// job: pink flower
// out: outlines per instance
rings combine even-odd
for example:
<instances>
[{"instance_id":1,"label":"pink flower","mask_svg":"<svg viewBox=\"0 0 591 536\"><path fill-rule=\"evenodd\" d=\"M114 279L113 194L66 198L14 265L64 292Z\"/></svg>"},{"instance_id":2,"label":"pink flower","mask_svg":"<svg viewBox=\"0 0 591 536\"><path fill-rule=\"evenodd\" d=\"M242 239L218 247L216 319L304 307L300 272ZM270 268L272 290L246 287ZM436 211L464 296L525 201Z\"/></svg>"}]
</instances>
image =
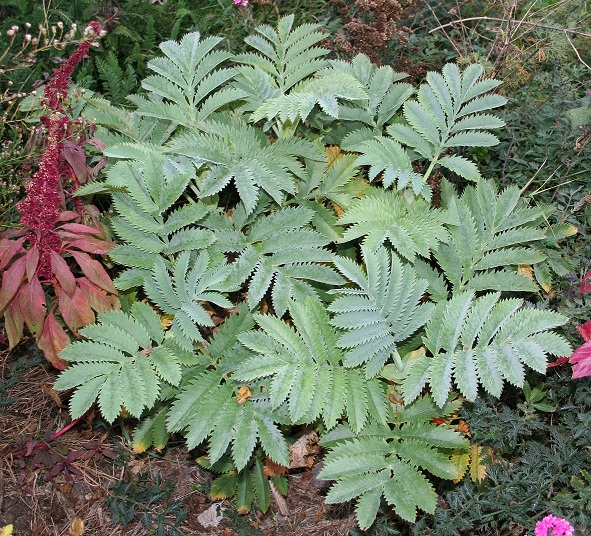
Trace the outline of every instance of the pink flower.
<instances>
[{"instance_id":1,"label":"pink flower","mask_svg":"<svg viewBox=\"0 0 591 536\"><path fill-rule=\"evenodd\" d=\"M536 524L535 531L535 536L574 536L574 529L567 520L551 515L550 514Z\"/></svg>"},{"instance_id":2,"label":"pink flower","mask_svg":"<svg viewBox=\"0 0 591 536\"><path fill-rule=\"evenodd\" d=\"M248 0L234 0L234 5L240 5L244 7L246 7L248 4Z\"/></svg>"}]
</instances>

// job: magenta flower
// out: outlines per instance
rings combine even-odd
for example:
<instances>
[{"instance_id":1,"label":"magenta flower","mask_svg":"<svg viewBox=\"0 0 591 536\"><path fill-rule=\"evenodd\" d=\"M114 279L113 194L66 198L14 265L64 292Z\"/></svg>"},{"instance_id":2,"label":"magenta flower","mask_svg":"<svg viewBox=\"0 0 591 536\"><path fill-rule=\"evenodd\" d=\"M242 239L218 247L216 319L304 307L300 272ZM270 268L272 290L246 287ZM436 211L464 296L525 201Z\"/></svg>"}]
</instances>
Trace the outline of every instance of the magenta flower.
<instances>
[{"instance_id":1,"label":"magenta flower","mask_svg":"<svg viewBox=\"0 0 591 536\"><path fill-rule=\"evenodd\" d=\"M240 5L244 7L246 7L248 4L248 0L234 0L234 5Z\"/></svg>"},{"instance_id":2,"label":"magenta flower","mask_svg":"<svg viewBox=\"0 0 591 536\"><path fill-rule=\"evenodd\" d=\"M574 529L567 520L551 515L550 514L536 524L535 531L535 536L574 536Z\"/></svg>"}]
</instances>

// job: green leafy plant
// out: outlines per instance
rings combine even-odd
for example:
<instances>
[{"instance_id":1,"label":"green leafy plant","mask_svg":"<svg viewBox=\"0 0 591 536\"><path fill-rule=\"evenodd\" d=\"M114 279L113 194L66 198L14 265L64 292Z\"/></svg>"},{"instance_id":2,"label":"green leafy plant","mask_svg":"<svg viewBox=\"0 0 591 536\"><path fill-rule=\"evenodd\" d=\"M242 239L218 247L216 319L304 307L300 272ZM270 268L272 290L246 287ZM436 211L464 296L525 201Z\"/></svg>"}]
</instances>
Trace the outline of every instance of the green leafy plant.
<instances>
[{"instance_id":1,"label":"green leafy plant","mask_svg":"<svg viewBox=\"0 0 591 536\"><path fill-rule=\"evenodd\" d=\"M125 527L139 517L142 526L151 533L166 536L179 536L183 533L178 530L179 526L187 517L187 512L180 501L171 501L170 498L175 486L175 481L163 481L162 476L157 472L154 477L147 474L140 474L129 482L119 481L112 484L109 488L109 495L104 499L110 510L112 523L120 523Z\"/></svg>"},{"instance_id":2,"label":"green leafy plant","mask_svg":"<svg viewBox=\"0 0 591 536\"><path fill-rule=\"evenodd\" d=\"M137 108L129 115L99 99L88 99L85 115L94 118L110 159L106 180L83 187L81 193L111 192L115 213L113 228L120 241L109 255L122 270L114 284L141 299L126 312L106 312L60 355L71 363L56 382L56 389L75 389L70 401L72 414L82 415L96 399L107 421L113 421L123 408L141 420L135 435L135 450L164 447L170 433L183 433L189 448L207 446L207 464L221 471L224 497L236 492L244 509L252 502L253 484L260 507L267 506L266 484L258 468L263 456L282 466L289 467L289 434L302 425L317 427L329 452L323 477L337 480L327 498L336 503L358 497L357 516L362 529L371 526L383 496L401 518L414 522L418 508L432 513L438 501L427 474L454 481L466 471L468 440L441 419L462 404L452 388L473 401L483 389L499 397L506 382L523 387L526 368L545 371L547 356L570 353L569 343L551 330L567 321L562 315L527 304L514 293L525 292L534 300L537 283L518 273L518 265L542 263L546 256L530 244L544 238L544 210L525 207L516 189L499 190L492 181L485 181L461 147L491 146L498 140L489 130L503 125L490 111L506 101L491 92L499 83L482 78L483 68L446 65L442 75L433 72L415 94L390 67L377 68L361 55L348 62L326 60L317 25L293 26L293 16L283 18L275 29L264 25L247 41L256 51L234 57L232 67L223 66L230 56L215 49L219 40L194 33L160 46L165 55L148 64L155 74L143 81L148 97L131 96ZM428 180L436 169L456 182L477 181L476 186L442 185L442 207L432 208ZM455 271L450 260L456 255L460 261ZM162 314L172 321L163 329Z\"/></svg>"}]
</instances>

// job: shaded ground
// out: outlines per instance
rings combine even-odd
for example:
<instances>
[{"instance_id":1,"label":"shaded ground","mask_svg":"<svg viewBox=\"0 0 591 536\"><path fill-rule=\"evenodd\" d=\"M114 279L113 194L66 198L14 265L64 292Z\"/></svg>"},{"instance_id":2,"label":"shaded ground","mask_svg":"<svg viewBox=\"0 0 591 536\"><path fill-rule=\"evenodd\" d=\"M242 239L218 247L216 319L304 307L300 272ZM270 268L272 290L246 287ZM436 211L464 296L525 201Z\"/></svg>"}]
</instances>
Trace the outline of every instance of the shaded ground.
<instances>
[{"instance_id":1,"label":"shaded ground","mask_svg":"<svg viewBox=\"0 0 591 536\"><path fill-rule=\"evenodd\" d=\"M67 409L51 387L58 374L44 363L31 366L31 357L37 352L31 343L24 342L11 353L0 352L0 527L13 523L15 536L143 535L156 533L158 526L168 531L160 534L174 534L173 529L184 535L245 535L345 536L356 525L351 505L328 506L324 504L322 493L310 483L313 473L309 470L289 476L288 515L281 515L277 501L273 501L269 513L238 516L229 500L218 503L224 516L217 526L204 528L196 518L212 505L207 492L211 477L200 469L180 442L160 455L135 455L128 446L130 430L120 429L118 437L112 432L91 427L93 415L81 421L47 446L42 442L46 433L51 435L69 423ZM127 525L112 522L114 517L128 515ZM175 519L175 514L186 512L186 519L179 523ZM63 461L68 455L78 457L69 463ZM59 474L48 481L51 469ZM103 453L117 455L112 460Z\"/></svg>"}]
</instances>

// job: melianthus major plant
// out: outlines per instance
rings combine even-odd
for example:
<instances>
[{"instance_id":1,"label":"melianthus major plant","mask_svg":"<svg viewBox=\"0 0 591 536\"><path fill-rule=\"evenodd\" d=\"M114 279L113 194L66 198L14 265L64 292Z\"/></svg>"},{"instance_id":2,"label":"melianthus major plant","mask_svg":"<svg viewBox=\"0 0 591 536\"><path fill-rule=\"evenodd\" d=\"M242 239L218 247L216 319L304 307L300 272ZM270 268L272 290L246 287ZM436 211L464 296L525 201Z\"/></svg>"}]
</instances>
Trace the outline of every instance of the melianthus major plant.
<instances>
[{"instance_id":1,"label":"melianthus major plant","mask_svg":"<svg viewBox=\"0 0 591 536\"><path fill-rule=\"evenodd\" d=\"M437 497L427 474L453 480L462 477L467 461L468 439L440 418L456 411L463 399L474 400L482 388L498 397L506 381L521 387L526 366L544 373L548 355L569 355L571 347L552 329L566 322L565 316L526 304L520 293L535 294L539 287L523 268L543 263L548 209L528 207L514 186L501 191L493 182L481 180L477 167L460 149L498 143L491 131L504 125L491 111L506 101L492 92L500 83L482 77L483 67L446 65L442 74L431 72L417 92L388 66L377 67L361 54L351 62L328 60L319 43L325 36L315 24L293 28L293 17L284 17L275 29L265 25L246 41L255 51L234 57L215 47L222 39L193 34L160 45L164 56L148 62L153 74L142 82L148 96L129 96L137 108L130 114L99 99L89 99L86 114L96 120L110 160L106 181L85 186L82 193L110 191L116 215L111 225L120 240L109 256L121 269L115 286L142 298L125 311L105 312L60 354L69 364L54 386L59 390L74 389L70 402L73 417L83 415L95 401L109 423L124 409L141 420L134 437L135 449L163 448L171 432L183 433L190 449L207 443L207 466L223 474L215 493L226 496L236 493L241 510L248 509L255 497L262 510L269 507L269 483L261 467L263 458L289 467L288 433L294 425L315 426L323 435L322 443L329 451L321 477L335 481L326 500L336 503L356 498L359 525L371 526L383 496L401 517L413 522L417 509L434 512ZM460 192L447 179L442 182L440 207L433 208L428 180L436 169L473 183Z\"/></svg>"}]
</instances>

